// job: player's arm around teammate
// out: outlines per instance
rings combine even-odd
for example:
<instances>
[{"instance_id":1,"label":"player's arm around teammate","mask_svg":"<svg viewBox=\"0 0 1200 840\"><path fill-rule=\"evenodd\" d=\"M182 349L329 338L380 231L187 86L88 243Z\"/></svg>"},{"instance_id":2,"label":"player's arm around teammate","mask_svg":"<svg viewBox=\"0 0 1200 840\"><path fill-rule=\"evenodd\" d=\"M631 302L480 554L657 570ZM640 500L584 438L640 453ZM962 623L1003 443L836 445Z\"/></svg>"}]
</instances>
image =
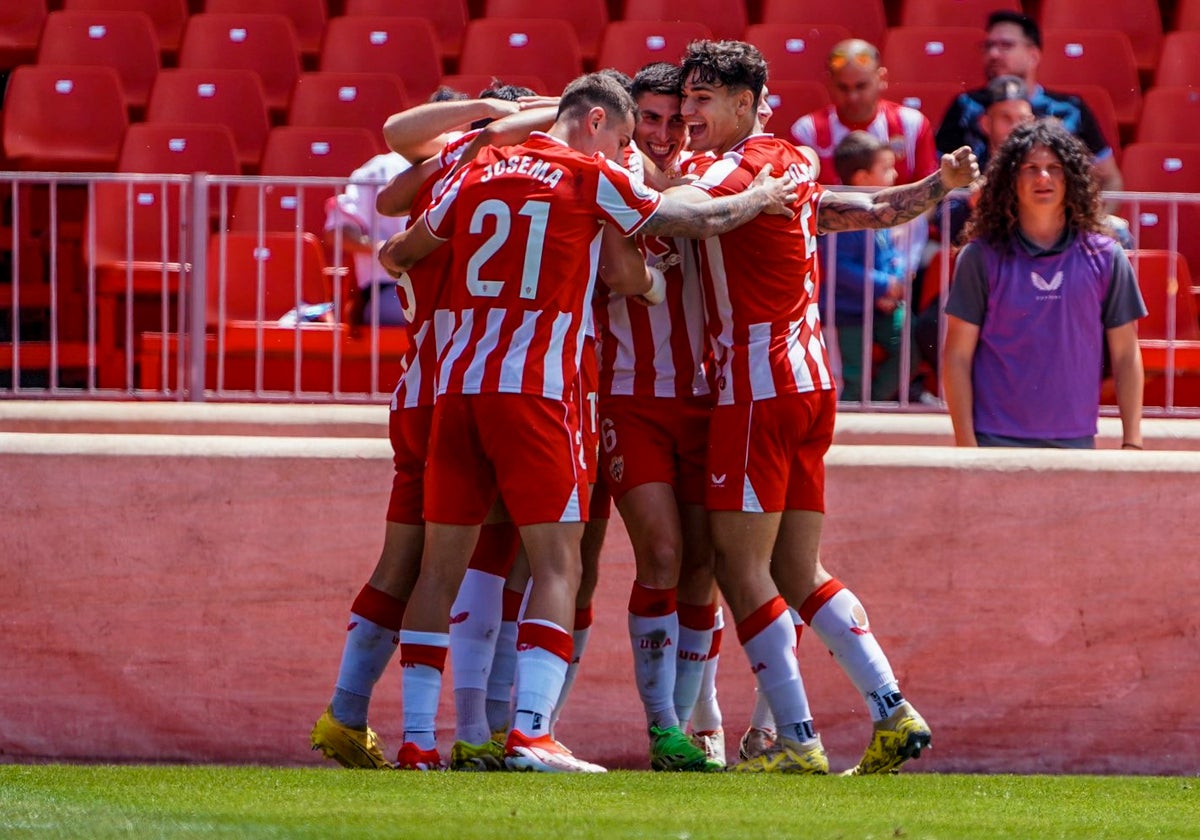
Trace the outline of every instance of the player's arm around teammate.
<instances>
[{"instance_id":1,"label":"player's arm around teammate","mask_svg":"<svg viewBox=\"0 0 1200 840\"><path fill-rule=\"evenodd\" d=\"M873 193L841 192L826 192L822 198L818 213L818 233L841 231L892 227L914 219L937 204L946 194L956 188L969 186L980 176L976 155L965 145L953 153L942 155L939 171L915 183L886 189Z\"/></svg>"}]
</instances>

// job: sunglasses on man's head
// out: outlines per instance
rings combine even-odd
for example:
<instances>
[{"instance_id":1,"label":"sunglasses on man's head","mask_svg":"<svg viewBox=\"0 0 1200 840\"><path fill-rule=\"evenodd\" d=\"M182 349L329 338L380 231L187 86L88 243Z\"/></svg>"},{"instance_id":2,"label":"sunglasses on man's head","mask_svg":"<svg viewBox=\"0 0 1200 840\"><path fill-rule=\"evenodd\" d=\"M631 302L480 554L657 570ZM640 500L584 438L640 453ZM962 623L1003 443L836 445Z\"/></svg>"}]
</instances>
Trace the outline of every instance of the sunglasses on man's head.
<instances>
[{"instance_id":1,"label":"sunglasses on man's head","mask_svg":"<svg viewBox=\"0 0 1200 840\"><path fill-rule=\"evenodd\" d=\"M860 51L849 53L842 51L834 51L830 56L828 61L829 69L835 72L842 70L852 62L859 67L865 69L870 69L874 63L874 59L869 53Z\"/></svg>"}]
</instances>

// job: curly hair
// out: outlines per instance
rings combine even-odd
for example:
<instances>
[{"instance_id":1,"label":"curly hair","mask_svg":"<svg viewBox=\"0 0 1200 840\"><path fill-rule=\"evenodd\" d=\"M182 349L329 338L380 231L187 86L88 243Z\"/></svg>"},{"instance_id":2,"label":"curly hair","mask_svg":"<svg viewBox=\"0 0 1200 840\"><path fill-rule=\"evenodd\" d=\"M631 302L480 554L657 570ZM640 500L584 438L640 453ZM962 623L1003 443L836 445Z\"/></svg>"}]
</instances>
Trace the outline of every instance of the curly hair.
<instances>
[{"instance_id":1,"label":"curly hair","mask_svg":"<svg viewBox=\"0 0 1200 840\"><path fill-rule=\"evenodd\" d=\"M1035 147L1044 147L1054 154L1063 165L1065 182L1064 207L1067 227L1083 232L1109 233L1099 194L1099 184L1092 171L1093 161L1089 150L1056 119L1047 118L1016 127L987 166L984 182L976 208L963 233L962 241L979 238L1000 246L1011 243L1018 221L1017 181L1020 167Z\"/></svg>"},{"instance_id":2,"label":"curly hair","mask_svg":"<svg viewBox=\"0 0 1200 840\"><path fill-rule=\"evenodd\" d=\"M702 40L689 43L681 67L681 79L686 82L694 73L699 81L705 84L718 84L735 91L747 89L753 94L755 107L759 102L763 87L767 79L767 64L759 50L753 45L739 41L720 41Z\"/></svg>"}]
</instances>

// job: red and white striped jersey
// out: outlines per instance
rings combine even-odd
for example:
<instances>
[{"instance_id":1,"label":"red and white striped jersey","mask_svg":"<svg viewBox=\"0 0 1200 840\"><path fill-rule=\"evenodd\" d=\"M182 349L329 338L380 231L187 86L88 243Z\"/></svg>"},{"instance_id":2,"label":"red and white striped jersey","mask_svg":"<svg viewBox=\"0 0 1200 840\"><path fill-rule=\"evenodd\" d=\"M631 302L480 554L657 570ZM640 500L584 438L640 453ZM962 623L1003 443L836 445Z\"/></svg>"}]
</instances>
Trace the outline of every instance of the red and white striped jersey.
<instances>
[{"instance_id":1,"label":"red and white striped jersey","mask_svg":"<svg viewBox=\"0 0 1200 840\"><path fill-rule=\"evenodd\" d=\"M409 339L409 346L402 361L402 372L392 399L392 409L433 405L436 397L437 358L456 324L451 313L437 308L445 289L451 256L447 249L439 248L417 264L397 281L397 291L404 309ZM444 188L447 177L460 158L466 147L480 132L476 130L461 135L447 144L440 153L438 170L423 183L414 199L409 216L410 224L420 217Z\"/></svg>"},{"instance_id":2,"label":"red and white striped jersey","mask_svg":"<svg viewBox=\"0 0 1200 840\"><path fill-rule=\"evenodd\" d=\"M708 334L712 345L719 404L743 403L793 393L832 389L834 385L818 316L817 211L823 189L813 178L812 166L791 143L763 134L748 137L720 158L702 157L693 163L691 171L702 176L692 184L716 197L743 192L762 168L770 162L774 173L790 172L797 182L798 200L793 206L794 217L761 214L735 230L698 242L698 265L705 295Z\"/></svg>"},{"instance_id":3,"label":"red and white striped jersey","mask_svg":"<svg viewBox=\"0 0 1200 840\"><path fill-rule=\"evenodd\" d=\"M600 344L600 394L654 397L682 397L707 395L710 390L704 375L703 361L707 351L702 294L698 275L693 264L685 272L684 262L695 263L692 248L685 240L656 236L637 238L648 263L663 270L667 281L665 300L656 306L648 306L602 287L597 291L595 311Z\"/></svg>"},{"instance_id":4,"label":"red and white striped jersey","mask_svg":"<svg viewBox=\"0 0 1200 840\"><path fill-rule=\"evenodd\" d=\"M455 330L439 359L438 394L521 393L562 400L569 394L578 374L583 331L595 283L603 224L615 224L624 235L634 234L657 209L660 195L636 183L627 171L599 156L585 156L552 136L538 132L522 145L485 149L455 177L424 217L432 234L451 240L452 265L445 306L459 318Z\"/></svg>"},{"instance_id":5,"label":"red and white striped jersey","mask_svg":"<svg viewBox=\"0 0 1200 840\"><path fill-rule=\"evenodd\" d=\"M703 361L707 351L702 296L698 275L693 266L684 272L683 262L694 260L692 248L685 240L668 237L638 237L638 243L649 264L663 271L667 280L666 300L651 308L626 296L610 292L603 284L597 289L594 308L599 340L600 394L663 397L703 396L711 392L704 374ZM625 166L639 179L644 179L641 155L631 142L625 157Z\"/></svg>"},{"instance_id":6,"label":"red and white striped jersey","mask_svg":"<svg viewBox=\"0 0 1200 840\"><path fill-rule=\"evenodd\" d=\"M864 125L846 125L838 117L835 106L831 105L803 116L792 126L791 133L801 144L812 147L820 158L822 183L841 184L834 166L834 148L851 130L864 130L888 145L896 156L897 184L913 183L938 170L939 159L934 140L934 133L928 120L920 111L888 100L879 100L874 118Z\"/></svg>"}]
</instances>

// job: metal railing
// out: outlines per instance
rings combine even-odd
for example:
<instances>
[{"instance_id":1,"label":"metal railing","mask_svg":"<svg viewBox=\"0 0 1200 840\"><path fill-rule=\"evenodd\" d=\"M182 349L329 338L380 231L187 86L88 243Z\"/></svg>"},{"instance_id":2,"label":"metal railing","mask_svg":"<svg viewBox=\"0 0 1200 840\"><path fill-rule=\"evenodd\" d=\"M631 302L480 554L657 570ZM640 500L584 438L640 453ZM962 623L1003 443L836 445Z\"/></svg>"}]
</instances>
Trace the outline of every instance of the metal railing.
<instances>
[{"instance_id":1,"label":"metal railing","mask_svg":"<svg viewBox=\"0 0 1200 840\"><path fill-rule=\"evenodd\" d=\"M369 324L347 323L342 316L357 288L352 285L340 228L321 241L325 202L351 182L348 178L288 178L240 176L20 173L0 173L0 397L48 398L342 402L387 402L395 383L404 339L399 328L380 326L376 311ZM1200 195L1127 192L1107 196L1125 208L1134 242L1183 252L1162 300L1148 298L1147 305L1164 313L1167 333L1142 342L1162 392L1147 390L1146 415L1200 416L1200 343L1177 334L1177 309L1195 314L1186 258L1192 222L1200 226ZM862 397L842 405L849 410L886 411L930 410L929 403L910 400L908 385L926 364L913 356L914 268L904 282L899 393L894 401L871 401L873 308L870 288L864 289ZM834 299L836 264L825 256L837 245L835 234L822 241L822 320L836 369L838 361ZM940 259L923 280L938 283L938 310L945 304L951 277L949 260ZM948 246L949 210L941 209L942 253ZM939 324L938 359L946 325Z\"/></svg>"}]
</instances>

